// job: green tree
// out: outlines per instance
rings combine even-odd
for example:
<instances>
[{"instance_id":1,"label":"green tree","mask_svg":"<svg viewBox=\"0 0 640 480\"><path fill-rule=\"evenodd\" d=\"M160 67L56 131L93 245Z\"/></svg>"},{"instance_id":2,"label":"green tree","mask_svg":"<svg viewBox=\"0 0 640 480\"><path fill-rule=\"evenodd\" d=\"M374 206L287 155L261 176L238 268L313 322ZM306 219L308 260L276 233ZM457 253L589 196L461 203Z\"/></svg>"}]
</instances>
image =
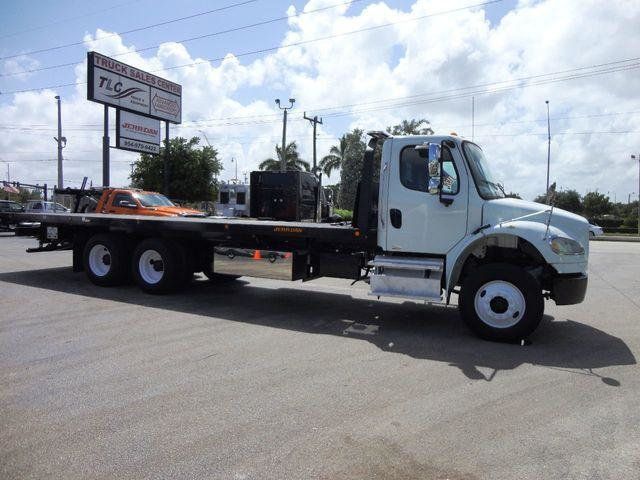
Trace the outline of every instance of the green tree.
<instances>
[{"instance_id":1,"label":"green tree","mask_svg":"<svg viewBox=\"0 0 640 480\"><path fill-rule=\"evenodd\" d=\"M582 214L583 210L583 203L580 194L574 190L564 190L562 191L557 191L555 194L554 206L558 208L578 214ZM540 195L533 200L538 203L547 204L547 200L545 195Z\"/></svg>"},{"instance_id":2,"label":"green tree","mask_svg":"<svg viewBox=\"0 0 640 480\"><path fill-rule=\"evenodd\" d=\"M290 171L310 171L310 164L300 158L296 143L295 141L290 143L285 147L286 169ZM274 171L281 171L282 149L279 145L275 145L276 155L277 159L269 158L260 163L259 168L261 170Z\"/></svg>"},{"instance_id":3,"label":"green tree","mask_svg":"<svg viewBox=\"0 0 640 480\"><path fill-rule=\"evenodd\" d=\"M613 210L613 206L609 199L609 197L603 194L596 192L589 192L583 198L584 213L587 218L592 218L601 216L606 214L610 214Z\"/></svg>"},{"instance_id":4,"label":"green tree","mask_svg":"<svg viewBox=\"0 0 640 480\"><path fill-rule=\"evenodd\" d=\"M202 201L213 200L217 193L217 186L215 178L222 170L222 165L219 159L217 150L209 146L198 147L200 138L194 137L189 140L181 137L170 139L169 160L169 172L170 176L169 197L189 201ZM133 172L130 177L133 188L162 192L164 183L164 156L166 143L161 147L159 155L141 154Z\"/></svg>"},{"instance_id":5,"label":"green tree","mask_svg":"<svg viewBox=\"0 0 640 480\"><path fill-rule=\"evenodd\" d=\"M429 121L425 119L412 119L410 120L402 120L401 123L396 125L387 127L387 132L393 135L433 135L434 133Z\"/></svg>"},{"instance_id":6,"label":"green tree","mask_svg":"<svg viewBox=\"0 0 640 480\"><path fill-rule=\"evenodd\" d=\"M343 135L340 139L338 144L330 147L329 154L323 157L319 163L319 166L328 178L333 170L339 170L346 155L347 143L346 135Z\"/></svg>"},{"instance_id":7,"label":"green tree","mask_svg":"<svg viewBox=\"0 0 640 480\"><path fill-rule=\"evenodd\" d=\"M341 175L339 198L339 204L341 208L352 210L354 206L358 183L361 179L361 173L364 154L366 147L363 137L363 131L359 129L356 129L344 135L346 144L344 156L342 160Z\"/></svg>"}]
</instances>

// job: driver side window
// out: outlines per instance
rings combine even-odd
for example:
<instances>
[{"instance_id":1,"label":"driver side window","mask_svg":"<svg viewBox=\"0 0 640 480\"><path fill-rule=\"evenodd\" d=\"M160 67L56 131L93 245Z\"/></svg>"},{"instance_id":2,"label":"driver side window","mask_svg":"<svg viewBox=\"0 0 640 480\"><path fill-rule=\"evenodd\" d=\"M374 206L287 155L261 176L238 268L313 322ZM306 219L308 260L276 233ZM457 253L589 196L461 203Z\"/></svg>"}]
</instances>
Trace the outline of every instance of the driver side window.
<instances>
[{"instance_id":1,"label":"driver side window","mask_svg":"<svg viewBox=\"0 0 640 480\"><path fill-rule=\"evenodd\" d=\"M132 195L123 193L118 193L114 198L113 202L111 203L115 206L120 206L120 202L123 201L134 204L136 203L134 200Z\"/></svg>"},{"instance_id":2,"label":"driver side window","mask_svg":"<svg viewBox=\"0 0 640 480\"><path fill-rule=\"evenodd\" d=\"M414 146L411 145L406 147L401 151L400 160L400 180L403 186L409 189L425 192L428 191L429 178L428 171L428 159L420 157ZM450 149L443 146L442 151L442 170L441 175L442 189L442 193L448 195L454 195L458 193L459 189L459 178Z\"/></svg>"}]
</instances>

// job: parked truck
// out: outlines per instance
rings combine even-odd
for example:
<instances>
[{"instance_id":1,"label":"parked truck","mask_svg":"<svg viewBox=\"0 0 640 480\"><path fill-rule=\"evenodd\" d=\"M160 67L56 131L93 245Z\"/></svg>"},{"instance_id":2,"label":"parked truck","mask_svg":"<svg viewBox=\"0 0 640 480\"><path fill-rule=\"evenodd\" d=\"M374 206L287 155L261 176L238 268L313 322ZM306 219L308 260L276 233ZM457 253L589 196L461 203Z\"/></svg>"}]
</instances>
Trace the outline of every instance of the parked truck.
<instances>
[{"instance_id":1,"label":"parked truck","mask_svg":"<svg viewBox=\"0 0 640 480\"><path fill-rule=\"evenodd\" d=\"M130 188L115 188L107 187L96 189L56 189L55 193L59 195L70 195L75 197L74 206L74 212L128 215L160 216L164 217L171 216L187 216L204 217L205 213L197 210L176 205L164 195L156 192Z\"/></svg>"},{"instance_id":2,"label":"parked truck","mask_svg":"<svg viewBox=\"0 0 640 480\"><path fill-rule=\"evenodd\" d=\"M72 248L74 271L84 270L91 281L101 287L122 284L130 274L143 292L164 293L184 285L200 270L213 280L228 280L239 274L306 281L321 277L336 277L369 282L372 297L399 297L421 301L450 303L452 293L457 295L461 317L476 334L486 339L512 341L525 338L535 330L542 317L546 298L561 306L582 302L587 288L588 224L584 218L552 207L507 197L491 174L491 166L479 145L456 136L417 136L393 137L381 132L370 132L371 140L364 156L362 172L352 223L287 222L249 219L128 216L104 214L17 214L41 222L37 251ZM379 167L379 188L374 192L374 169ZM381 148L380 165L375 166L374 148ZM250 251L252 255L228 254L230 249ZM263 252L278 253L267 260Z\"/></svg>"}]
</instances>

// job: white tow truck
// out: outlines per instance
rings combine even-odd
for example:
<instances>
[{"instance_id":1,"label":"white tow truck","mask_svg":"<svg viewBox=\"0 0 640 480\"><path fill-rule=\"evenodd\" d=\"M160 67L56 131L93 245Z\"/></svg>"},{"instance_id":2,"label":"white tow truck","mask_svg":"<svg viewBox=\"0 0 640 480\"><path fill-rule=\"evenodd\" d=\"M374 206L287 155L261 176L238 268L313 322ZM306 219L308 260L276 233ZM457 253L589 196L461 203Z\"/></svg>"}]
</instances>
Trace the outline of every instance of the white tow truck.
<instances>
[{"instance_id":1,"label":"white tow truck","mask_svg":"<svg viewBox=\"0 0 640 480\"><path fill-rule=\"evenodd\" d=\"M41 223L37 252L72 247L74 271L84 270L93 283L105 286L121 284L132 276L141 289L150 293L162 293L186 285L194 272L202 272L217 282L243 275L306 281L325 276L368 281L371 295L378 297L401 297L420 301L449 303L453 292L457 295L462 318L475 333L486 339L509 341L524 339L536 329L542 317L546 298L561 306L582 302L587 289L588 223L584 218L556 208L507 197L491 173L491 164L478 145L457 136L413 136L393 137L381 132L370 132L352 224L292 222L237 218L164 218L74 213L9 214ZM374 170L379 168L379 187L374 182ZM378 166L373 150L382 148ZM243 254L225 255L229 250Z\"/></svg>"}]
</instances>

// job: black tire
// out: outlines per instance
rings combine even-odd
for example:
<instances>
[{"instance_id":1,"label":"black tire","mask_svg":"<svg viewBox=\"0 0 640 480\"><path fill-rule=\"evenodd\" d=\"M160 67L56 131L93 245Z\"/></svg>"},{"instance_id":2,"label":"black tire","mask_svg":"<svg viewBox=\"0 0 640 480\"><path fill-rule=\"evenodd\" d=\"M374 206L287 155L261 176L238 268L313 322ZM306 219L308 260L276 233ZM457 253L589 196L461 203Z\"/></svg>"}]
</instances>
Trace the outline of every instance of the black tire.
<instances>
[{"instance_id":1,"label":"black tire","mask_svg":"<svg viewBox=\"0 0 640 480\"><path fill-rule=\"evenodd\" d=\"M233 260L235 257L235 252L234 252L231 250L230 249L227 253L227 257L231 260Z\"/></svg>"},{"instance_id":2,"label":"black tire","mask_svg":"<svg viewBox=\"0 0 640 480\"><path fill-rule=\"evenodd\" d=\"M124 240L117 235L109 234L96 234L89 239L85 245L83 253L83 263L84 269L90 281L95 284L101 286L112 286L119 285L125 282L127 278L129 260L128 254Z\"/></svg>"},{"instance_id":3,"label":"black tire","mask_svg":"<svg viewBox=\"0 0 640 480\"><path fill-rule=\"evenodd\" d=\"M484 339L498 341L516 341L527 338L538 326L543 316L544 304L541 288L536 279L523 269L509 264L488 264L477 268L465 278L459 298L459 307L463 320L475 334Z\"/></svg>"},{"instance_id":4,"label":"black tire","mask_svg":"<svg viewBox=\"0 0 640 480\"><path fill-rule=\"evenodd\" d=\"M277 259L277 254L273 253L271 253L268 255L268 259L270 263L275 263Z\"/></svg>"},{"instance_id":5,"label":"black tire","mask_svg":"<svg viewBox=\"0 0 640 480\"><path fill-rule=\"evenodd\" d=\"M156 238L149 238L140 242L134 252L131 264L132 275L139 287L145 292L153 294L162 294L176 290L185 285L186 273L188 269L188 264L183 247L172 240Z\"/></svg>"}]
</instances>

